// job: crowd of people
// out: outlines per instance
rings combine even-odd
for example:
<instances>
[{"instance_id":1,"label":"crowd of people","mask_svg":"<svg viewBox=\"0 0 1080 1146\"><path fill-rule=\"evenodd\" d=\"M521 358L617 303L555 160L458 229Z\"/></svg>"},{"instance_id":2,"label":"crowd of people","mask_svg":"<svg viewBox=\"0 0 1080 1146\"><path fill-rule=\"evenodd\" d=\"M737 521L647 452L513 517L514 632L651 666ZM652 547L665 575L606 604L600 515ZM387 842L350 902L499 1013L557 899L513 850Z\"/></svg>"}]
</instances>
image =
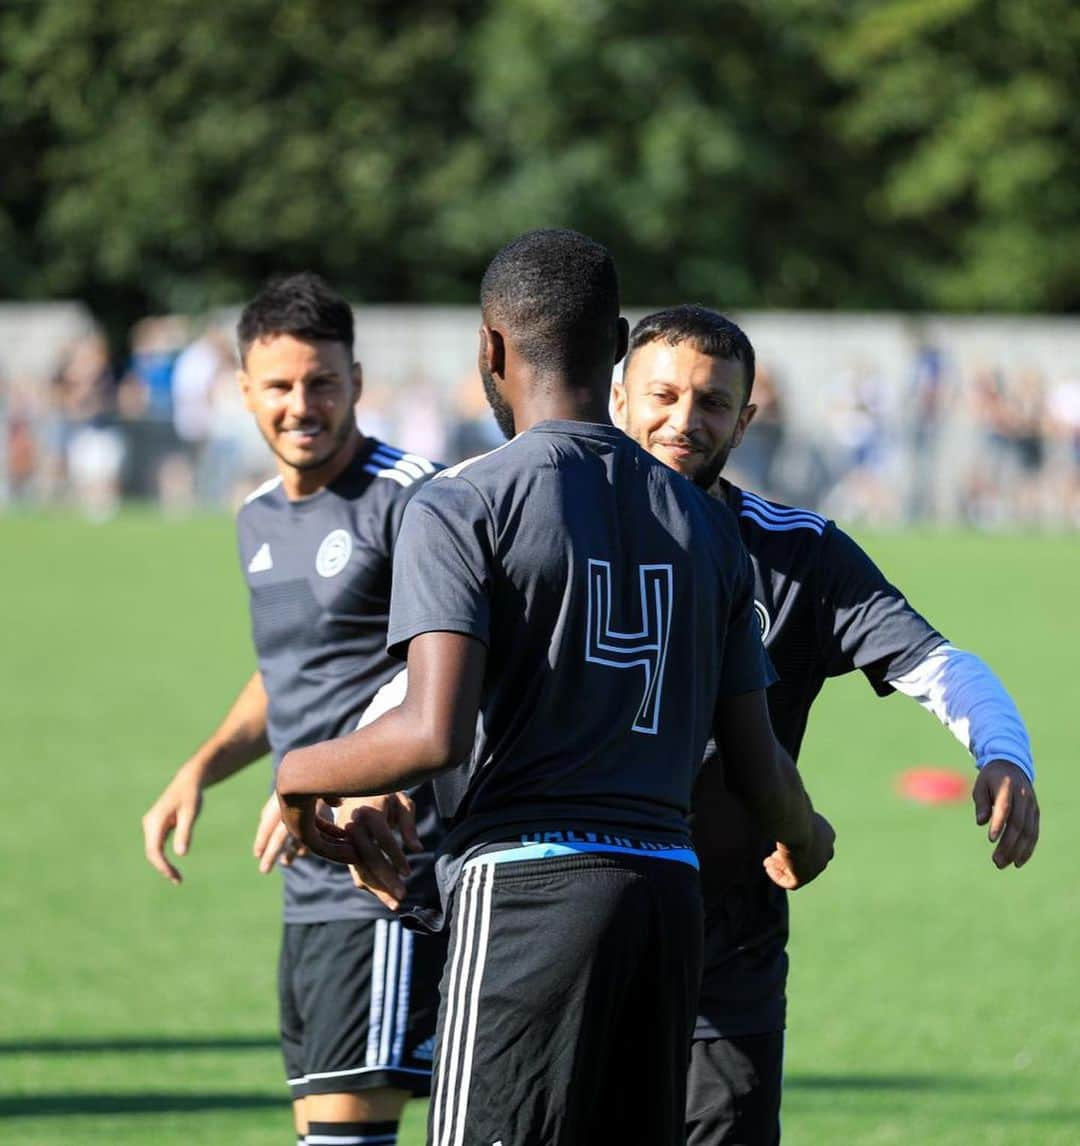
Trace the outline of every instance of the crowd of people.
<instances>
[{"instance_id":1,"label":"crowd of people","mask_svg":"<svg viewBox=\"0 0 1080 1146\"><path fill-rule=\"evenodd\" d=\"M1064 363L1059 374L966 360L927 345L906 362L899 404L877 364L857 360L835 371L820 418L794 415L793 392L807 383L796 360L767 360L758 368L758 416L731 465L747 487L845 520L888 527L921 522L954 522L981 528L1074 528L1080 521L1080 364ZM266 460L236 386L236 353L227 324L170 316L144 319L132 328L128 350L118 361L100 332L86 333L61 349L52 378L7 379L0 361L0 502L35 506L74 505L93 519L108 519L126 499L148 500L174 516L197 508L232 509L267 473ZM367 428L416 452L452 464L499 444L499 433L475 386L476 373L468 370L453 384L422 377L394 387L374 379L364 413Z\"/></svg>"}]
</instances>

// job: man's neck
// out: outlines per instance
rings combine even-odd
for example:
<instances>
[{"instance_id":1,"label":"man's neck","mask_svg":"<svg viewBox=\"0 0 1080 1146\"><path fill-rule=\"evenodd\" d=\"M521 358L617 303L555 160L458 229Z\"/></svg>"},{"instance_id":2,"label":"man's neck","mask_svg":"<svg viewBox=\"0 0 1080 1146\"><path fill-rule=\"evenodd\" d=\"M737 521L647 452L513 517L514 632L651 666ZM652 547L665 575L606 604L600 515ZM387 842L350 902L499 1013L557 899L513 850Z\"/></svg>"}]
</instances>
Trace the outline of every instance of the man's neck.
<instances>
[{"instance_id":1,"label":"man's neck","mask_svg":"<svg viewBox=\"0 0 1080 1146\"><path fill-rule=\"evenodd\" d=\"M514 421L517 432L524 432L541 421L565 421L604 424L611 424L607 389L597 384L590 386L570 387L561 379L549 379L542 385L535 388L519 403L513 407Z\"/></svg>"},{"instance_id":2,"label":"man's neck","mask_svg":"<svg viewBox=\"0 0 1080 1146\"><path fill-rule=\"evenodd\" d=\"M723 502L730 504L734 487L730 481L719 474L711 485L705 490L709 495Z\"/></svg>"},{"instance_id":3,"label":"man's neck","mask_svg":"<svg viewBox=\"0 0 1080 1146\"><path fill-rule=\"evenodd\" d=\"M338 450L323 465L310 469L298 469L287 464L280 458L276 459L284 493L290 501L300 501L314 496L333 482L350 466L365 438L359 429L355 429Z\"/></svg>"}]
</instances>

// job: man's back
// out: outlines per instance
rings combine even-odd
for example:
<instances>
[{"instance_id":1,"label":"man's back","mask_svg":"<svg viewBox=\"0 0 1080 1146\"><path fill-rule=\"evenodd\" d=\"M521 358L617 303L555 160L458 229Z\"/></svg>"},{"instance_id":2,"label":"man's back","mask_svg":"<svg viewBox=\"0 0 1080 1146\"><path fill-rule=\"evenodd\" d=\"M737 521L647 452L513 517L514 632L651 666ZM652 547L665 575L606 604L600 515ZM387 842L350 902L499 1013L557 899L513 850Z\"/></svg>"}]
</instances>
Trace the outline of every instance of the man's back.
<instances>
[{"instance_id":1,"label":"man's back","mask_svg":"<svg viewBox=\"0 0 1080 1146\"><path fill-rule=\"evenodd\" d=\"M321 827L313 803L320 794L391 792L414 778L448 772L475 747L454 804L457 825L443 846L442 890L451 892L451 943L442 988L437 1076L430 1110L429 1141L437 1143L638 1141L667 1146L683 1141L686 1062L699 983L702 925L700 887L685 824L692 782L715 711L724 712L723 740L743 746L736 773L764 826L815 862L812 812L793 768L785 769L767 720L763 690L771 678L753 612L751 571L732 518L613 429L606 418L612 369L627 347L614 262L601 245L571 231L536 231L510 242L495 255L481 283L479 374L500 427L512 442L434 483L409 504L396 551L388 644L407 654L408 683L402 704L341 742L299 749L283 761L278 788L287 824L319 853L351 863L360 840Z\"/></svg>"},{"instance_id":2,"label":"man's back","mask_svg":"<svg viewBox=\"0 0 1080 1146\"><path fill-rule=\"evenodd\" d=\"M766 679L753 609L751 571L732 516L610 426L545 421L496 451L446 472L414 500L406 514L395 573L390 644L400 646L432 624L475 637L489 647L480 730L466 782L457 781L455 850L473 839L531 831L627 831L660 842L684 842L690 789L710 728L717 694L761 688Z\"/></svg>"}]
</instances>

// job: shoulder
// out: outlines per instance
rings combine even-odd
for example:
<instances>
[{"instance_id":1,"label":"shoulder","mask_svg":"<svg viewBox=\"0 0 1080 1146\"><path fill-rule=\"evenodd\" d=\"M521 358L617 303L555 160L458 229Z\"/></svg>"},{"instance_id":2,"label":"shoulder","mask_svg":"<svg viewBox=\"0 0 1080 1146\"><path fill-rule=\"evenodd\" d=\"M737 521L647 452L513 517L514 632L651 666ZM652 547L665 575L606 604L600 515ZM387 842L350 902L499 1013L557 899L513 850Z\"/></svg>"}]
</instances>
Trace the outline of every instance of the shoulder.
<instances>
[{"instance_id":1,"label":"shoulder","mask_svg":"<svg viewBox=\"0 0 1080 1146\"><path fill-rule=\"evenodd\" d=\"M262 483L245 497L236 514L237 525L241 528L250 521L260 518L266 512L272 512L280 506L284 499L281 476L275 476Z\"/></svg>"},{"instance_id":2,"label":"shoulder","mask_svg":"<svg viewBox=\"0 0 1080 1146\"><path fill-rule=\"evenodd\" d=\"M260 501L264 504L273 503L276 499L270 496L281 487L282 481L281 476L275 476L265 481L244 498L241 509Z\"/></svg>"},{"instance_id":3,"label":"shoulder","mask_svg":"<svg viewBox=\"0 0 1080 1146\"><path fill-rule=\"evenodd\" d=\"M417 454L405 451L376 439L371 439L372 445L362 464L363 472L376 480L376 486L395 487L401 490L408 490L439 472L439 465Z\"/></svg>"},{"instance_id":4,"label":"shoulder","mask_svg":"<svg viewBox=\"0 0 1080 1146\"><path fill-rule=\"evenodd\" d=\"M492 450L463 460L440 471L436 476L439 482L449 479L465 477L472 481L488 476L500 463L504 454L512 449L517 453L521 448L521 443L526 440L523 435L518 435Z\"/></svg>"},{"instance_id":5,"label":"shoulder","mask_svg":"<svg viewBox=\"0 0 1080 1146\"><path fill-rule=\"evenodd\" d=\"M828 519L811 510L790 506L766 499L751 492L731 487L732 496L727 501L738 518L740 530L747 539L751 536L780 537L787 536L792 543L810 538L822 539L833 526Z\"/></svg>"},{"instance_id":6,"label":"shoulder","mask_svg":"<svg viewBox=\"0 0 1080 1146\"><path fill-rule=\"evenodd\" d=\"M517 479L530 468L521 464L521 453L525 446L525 435L518 435L495 449L459 462L436 473L417 499L433 506L457 506L459 510L474 503L483 505L487 513L492 507L514 493L520 483Z\"/></svg>"}]
</instances>

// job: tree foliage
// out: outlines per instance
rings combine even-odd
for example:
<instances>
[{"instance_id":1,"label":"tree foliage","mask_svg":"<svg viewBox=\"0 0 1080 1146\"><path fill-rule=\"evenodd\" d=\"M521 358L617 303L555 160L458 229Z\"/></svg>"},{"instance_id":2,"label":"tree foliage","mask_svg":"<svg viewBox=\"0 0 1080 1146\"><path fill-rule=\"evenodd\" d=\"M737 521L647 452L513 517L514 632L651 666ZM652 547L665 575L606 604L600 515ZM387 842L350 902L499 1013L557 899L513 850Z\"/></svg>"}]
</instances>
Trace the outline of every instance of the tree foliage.
<instances>
[{"instance_id":1,"label":"tree foliage","mask_svg":"<svg viewBox=\"0 0 1080 1146\"><path fill-rule=\"evenodd\" d=\"M357 0L230 0L225 5L198 0L39 0L0 6L0 138L7 164L0 191L0 276L6 297L79 296L114 320L161 308L191 309L241 297L271 270L314 266L360 300L458 301L474 299L478 273L498 242L537 225L573 225L606 241L617 254L628 299L644 304L692 297L723 306L1080 310L1079 9L1067 0L685 0L665 7L639 0Z\"/></svg>"}]
</instances>

